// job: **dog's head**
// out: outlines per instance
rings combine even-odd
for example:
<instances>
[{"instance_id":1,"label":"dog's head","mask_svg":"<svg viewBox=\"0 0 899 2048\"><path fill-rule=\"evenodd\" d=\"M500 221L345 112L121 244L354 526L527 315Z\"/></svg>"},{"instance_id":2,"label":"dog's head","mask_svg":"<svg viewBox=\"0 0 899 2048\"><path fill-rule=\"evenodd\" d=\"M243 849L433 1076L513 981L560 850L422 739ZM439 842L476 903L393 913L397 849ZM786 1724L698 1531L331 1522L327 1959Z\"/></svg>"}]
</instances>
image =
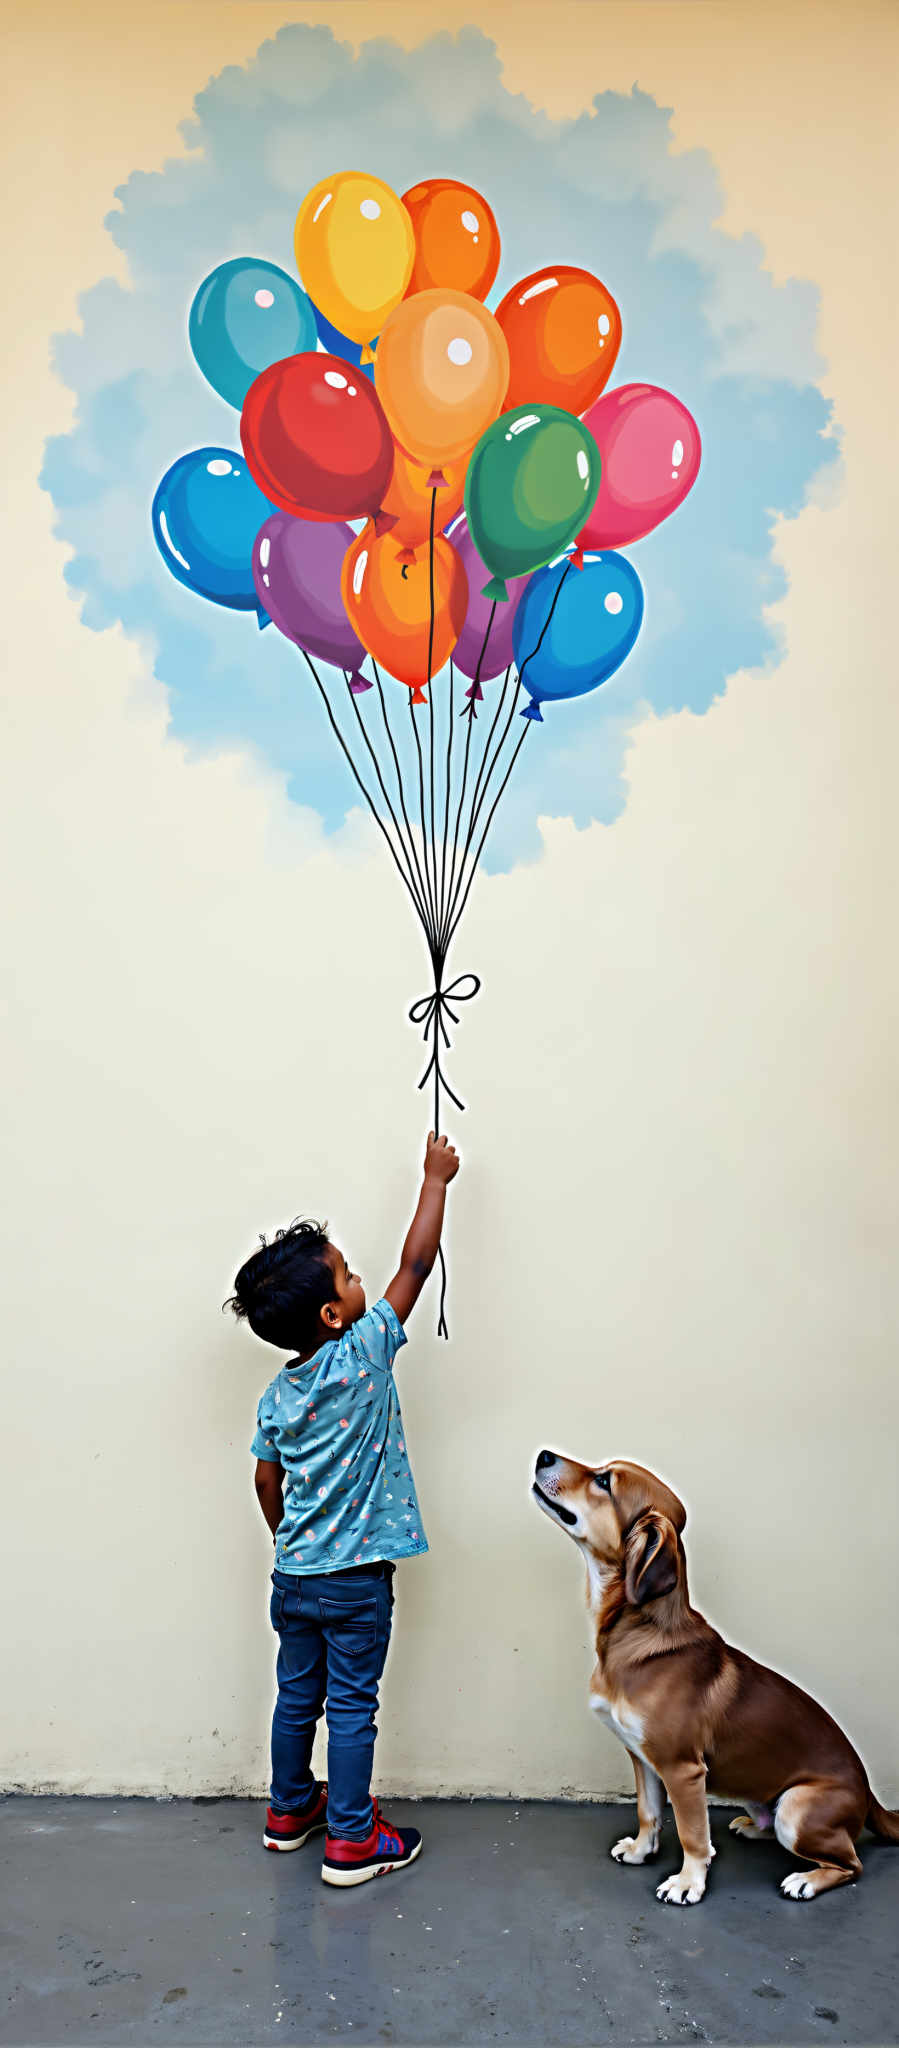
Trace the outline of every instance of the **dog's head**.
<instances>
[{"instance_id":1,"label":"dog's head","mask_svg":"<svg viewBox=\"0 0 899 2048\"><path fill-rule=\"evenodd\" d=\"M686 1509L674 1493L653 1473L626 1460L616 1460L596 1467L580 1464L544 1448L537 1456L532 1494L540 1508L570 1536L599 1569L603 1579L614 1578L622 1583L625 1600L631 1607L641 1607L673 1590L679 1579L680 1535L686 1523Z\"/></svg>"}]
</instances>

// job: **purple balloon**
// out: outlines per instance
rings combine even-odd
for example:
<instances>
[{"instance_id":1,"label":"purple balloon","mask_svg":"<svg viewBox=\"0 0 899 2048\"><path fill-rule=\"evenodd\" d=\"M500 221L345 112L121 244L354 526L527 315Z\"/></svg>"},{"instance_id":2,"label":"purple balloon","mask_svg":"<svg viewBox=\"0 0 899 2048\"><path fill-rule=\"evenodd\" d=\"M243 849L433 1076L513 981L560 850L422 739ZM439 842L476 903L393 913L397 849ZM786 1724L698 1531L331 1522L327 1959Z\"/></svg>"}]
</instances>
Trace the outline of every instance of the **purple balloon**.
<instances>
[{"instance_id":1,"label":"purple balloon","mask_svg":"<svg viewBox=\"0 0 899 2048\"><path fill-rule=\"evenodd\" d=\"M346 552L356 537L351 527L345 523L305 520L277 510L260 527L253 547L252 572L259 600L282 634L312 655L351 673L350 687L356 694L373 686L359 671L366 651L349 623L341 593L341 572Z\"/></svg>"},{"instance_id":2,"label":"purple balloon","mask_svg":"<svg viewBox=\"0 0 899 2048\"><path fill-rule=\"evenodd\" d=\"M472 680L477 674L480 659L479 682L465 695L478 699L482 696L481 683L502 673L514 662L513 631L518 604L530 577L526 576L508 580L508 601L492 605L492 601L484 596L482 588L491 572L483 562L472 540L465 515L461 514L447 529L447 535L462 560L468 577L469 601L466 620L452 655L453 663ZM490 630L484 646L489 624Z\"/></svg>"}]
</instances>

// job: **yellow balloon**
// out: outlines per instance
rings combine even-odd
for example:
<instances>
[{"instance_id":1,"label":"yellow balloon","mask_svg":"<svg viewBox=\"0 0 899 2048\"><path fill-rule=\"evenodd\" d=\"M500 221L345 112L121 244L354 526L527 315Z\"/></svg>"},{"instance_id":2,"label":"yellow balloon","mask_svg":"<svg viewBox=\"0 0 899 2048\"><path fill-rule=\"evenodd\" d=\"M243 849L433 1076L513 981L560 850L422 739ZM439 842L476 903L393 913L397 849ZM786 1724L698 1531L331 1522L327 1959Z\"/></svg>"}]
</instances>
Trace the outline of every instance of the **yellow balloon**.
<instances>
[{"instance_id":1,"label":"yellow balloon","mask_svg":"<svg viewBox=\"0 0 899 2048\"><path fill-rule=\"evenodd\" d=\"M411 218L398 195L382 179L351 170L320 181L309 193L299 209L295 227L296 264L306 291L327 320L352 340L363 345L363 360L371 360L369 346L390 314L403 298L415 261L415 237Z\"/></svg>"}]
</instances>

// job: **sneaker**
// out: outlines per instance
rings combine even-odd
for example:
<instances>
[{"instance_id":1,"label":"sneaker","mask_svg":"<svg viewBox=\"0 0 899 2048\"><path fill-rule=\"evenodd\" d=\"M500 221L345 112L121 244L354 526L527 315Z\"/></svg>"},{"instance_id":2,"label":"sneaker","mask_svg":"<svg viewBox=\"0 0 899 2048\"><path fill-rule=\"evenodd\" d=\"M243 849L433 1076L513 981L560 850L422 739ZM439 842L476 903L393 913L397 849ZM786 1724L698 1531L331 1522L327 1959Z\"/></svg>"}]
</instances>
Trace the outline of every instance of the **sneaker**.
<instances>
[{"instance_id":1,"label":"sneaker","mask_svg":"<svg viewBox=\"0 0 899 2048\"><path fill-rule=\"evenodd\" d=\"M266 1849L278 1851L292 1851L302 1846L312 1834L326 1829L327 1795L327 1784L323 1783L316 1787L315 1795L310 1805L300 1813L276 1814L269 1805L262 1839Z\"/></svg>"},{"instance_id":2,"label":"sneaker","mask_svg":"<svg viewBox=\"0 0 899 2048\"><path fill-rule=\"evenodd\" d=\"M421 1834L415 1829L398 1830L384 1819L376 1799L373 1803L373 1828L368 1838L358 1841L327 1835L321 1876L326 1883L344 1887L355 1886L408 1865L419 1856L422 1846Z\"/></svg>"}]
</instances>

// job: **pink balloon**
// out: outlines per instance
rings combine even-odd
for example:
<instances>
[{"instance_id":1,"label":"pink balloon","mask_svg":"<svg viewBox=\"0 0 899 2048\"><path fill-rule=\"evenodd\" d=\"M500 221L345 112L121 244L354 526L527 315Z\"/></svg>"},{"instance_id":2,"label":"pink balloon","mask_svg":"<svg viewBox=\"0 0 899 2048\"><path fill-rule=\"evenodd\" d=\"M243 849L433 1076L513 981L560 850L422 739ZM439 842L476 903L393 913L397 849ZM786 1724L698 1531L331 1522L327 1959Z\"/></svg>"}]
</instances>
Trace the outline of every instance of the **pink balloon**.
<instances>
[{"instance_id":1,"label":"pink balloon","mask_svg":"<svg viewBox=\"0 0 899 2048\"><path fill-rule=\"evenodd\" d=\"M578 542L578 550L615 548L632 543L650 532L680 505L692 487L700 466L701 444L698 426L687 408L667 390L647 384L629 384L602 394L588 411L583 422L597 442L601 457L601 481L596 501Z\"/></svg>"}]
</instances>

